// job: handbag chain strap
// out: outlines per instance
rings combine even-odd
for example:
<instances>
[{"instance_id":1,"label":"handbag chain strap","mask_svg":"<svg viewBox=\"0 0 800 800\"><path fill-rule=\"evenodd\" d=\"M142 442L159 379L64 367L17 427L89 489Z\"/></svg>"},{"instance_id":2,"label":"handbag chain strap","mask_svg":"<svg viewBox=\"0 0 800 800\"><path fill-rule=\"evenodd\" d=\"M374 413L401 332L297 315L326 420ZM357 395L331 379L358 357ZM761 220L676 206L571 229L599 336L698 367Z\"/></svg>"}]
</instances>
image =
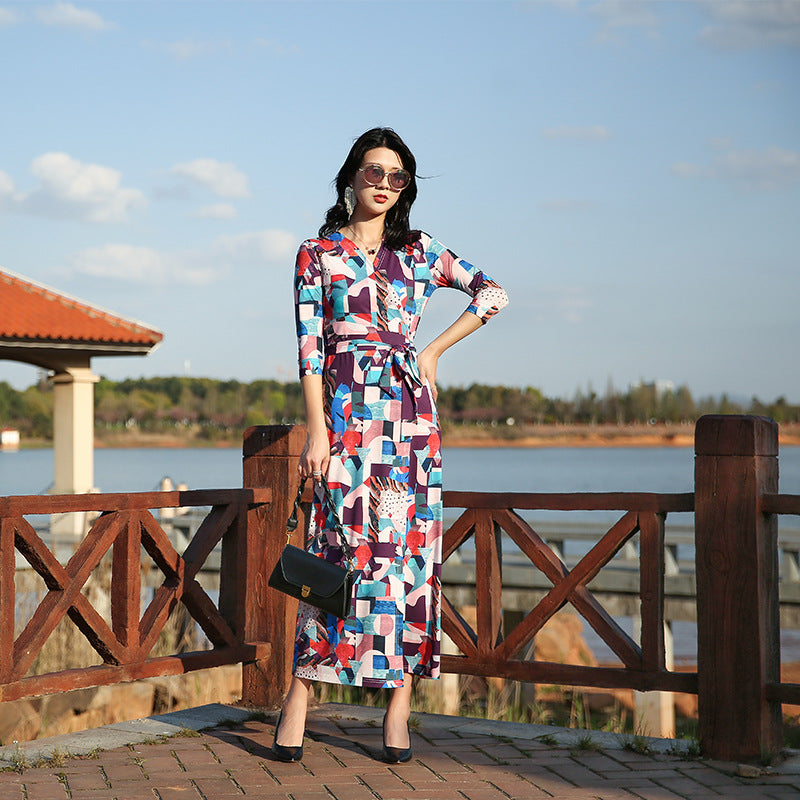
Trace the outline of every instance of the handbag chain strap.
<instances>
[{"instance_id":1,"label":"handbag chain strap","mask_svg":"<svg viewBox=\"0 0 800 800\"><path fill-rule=\"evenodd\" d=\"M324 491L324 495L338 536L340 546L348 566L348 571L353 571L352 561L353 555L345 534L335 503L333 499L326 479L323 476L320 480ZM287 545L292 534L298 526L298 511L306 484L306 478L302 478L298 490L294 503L293 509L286 523L287 531Z\"/></svg>"}]
</instances>

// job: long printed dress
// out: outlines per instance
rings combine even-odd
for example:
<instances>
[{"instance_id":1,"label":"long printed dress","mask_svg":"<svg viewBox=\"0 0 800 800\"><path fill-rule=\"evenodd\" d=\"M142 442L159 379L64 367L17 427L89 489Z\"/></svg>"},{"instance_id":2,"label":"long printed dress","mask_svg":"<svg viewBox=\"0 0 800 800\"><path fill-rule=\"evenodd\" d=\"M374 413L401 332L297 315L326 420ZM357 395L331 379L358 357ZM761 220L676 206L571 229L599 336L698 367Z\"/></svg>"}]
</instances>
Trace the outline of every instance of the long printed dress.
<instances>
[{"instance_id":1,"label":"long printed dress","mask_svg":"<svg viewBox=\"0 0 800 800\"><path fill-rule=\"evenodd\" d=\"M354 586L353 614L344 621L301 602L299 606L293 672L299 677L341 684L387 688L403 686L403 673L439 678L441 541L442 531L440 426L430 386L420 380L413 340L420 317L433 291L440 286L455 287L473 296L468 310L485 322L508 302L506 293L492 280L428 235L396 252L382 245L372 263L352 241L337 233L326 239L308 239L299 249L296 265L295 293L300 375L322 374L331 456L327 479L360 574ZM316 491L306 547L319 556L341 564L342 555L320 491Z\"/></svg>"}]
</instances>

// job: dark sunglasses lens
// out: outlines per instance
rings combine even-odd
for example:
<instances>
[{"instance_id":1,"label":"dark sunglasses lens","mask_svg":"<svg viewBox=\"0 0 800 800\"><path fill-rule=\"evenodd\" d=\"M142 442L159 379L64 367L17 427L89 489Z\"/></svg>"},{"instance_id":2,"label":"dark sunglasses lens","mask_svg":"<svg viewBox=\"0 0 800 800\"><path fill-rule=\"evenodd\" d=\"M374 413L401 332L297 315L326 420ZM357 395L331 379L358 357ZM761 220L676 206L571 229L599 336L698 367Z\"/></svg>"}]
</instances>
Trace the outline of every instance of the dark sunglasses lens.
<instances>
[{"instance_id":1,"label":"dark sunglasses lens","mask_svg":"<svg viewBox=\"0 0 800 800\"><path fill-rule=\"evenodd\" d=\"M367 182L372 185L376 185L381 182L385 174L383 169L377 165L372 165L364 168L364 175Z\"/></svg>"},{"instance_id":2,"label":"dark sunglasses lens","mask_svg":"<svg viewBox=\"0 0 800 800\"><path fill-rule=\"evenodd\" d=\"M404 171L400 170L390 174L389 178L391 187L397 190L405 188L410 183L410 174Z\"/></svg>"}]
</instances>

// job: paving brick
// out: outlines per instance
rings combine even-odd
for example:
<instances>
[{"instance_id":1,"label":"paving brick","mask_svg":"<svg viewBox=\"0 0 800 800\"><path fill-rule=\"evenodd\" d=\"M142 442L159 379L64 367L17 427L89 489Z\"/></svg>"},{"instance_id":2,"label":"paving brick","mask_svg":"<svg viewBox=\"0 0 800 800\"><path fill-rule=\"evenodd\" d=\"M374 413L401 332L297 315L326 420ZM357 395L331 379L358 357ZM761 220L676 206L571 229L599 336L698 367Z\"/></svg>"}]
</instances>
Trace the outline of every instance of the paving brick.
<instances>
[{"instance_id":1,"label":"paving brick","mask_svg":"<svg viewBox=\"0 0 800 800\"><path fill-rule=\"evenodd\" d=\"M222 800L222 798L237 798L242 796L240 789L234 782L228 779L199 779L191 781L198 791L207 798L214 798L214 800Z\"/></svg>"},{"instance_id":2,"label":"paving brick","mask_svg":"<svg viewBox=\"0 0 800 800\"><path fill-rule=\"evenodd\" d=\"M25 783L25 787L27 800L58 800L68 797L65 787L59 783L54 784L52 783L47 784L43 783L29 784Z\"/></svg>"},{"instance_id":3,"label":"paving brick","mask_svg":"<svg viewBox=\"0 0 800 800\"><path fill-rule=\"evenodd\" d=\"M147 780L139 767L135 765L128 766L124 765L112 765L103 767L107 779L113 788L117 788L121 784L131 782L135 783Z\"/></svg>"},{"instance_id":4,"label":"paving brick","mask_svg":"<svg viewBox=\"0 0 800 800\"><path fill-rule=\"evenodd\" d=\"M159 795L161 796L161 800L200 800L200 796L193 787L185 788L178 788L168 787L164 789L158 786ZM119 800L123 800L123 798L119 798Z\"/></svg>"},{"instance_id":5,"label":"paving brick","mask_svg":"<svg viewBox=\"0 0 800 800\"><path fill-rule=\"evenodd\" d=\"M0 800L23 800L24 796L23 788L23 784L16 784L5 782L6 783L0 782Z\"/></svg>"},{"instance_id":6,"label":"paving brick","mask_svg":"<svg viewBox=\"0 0 800 800\"><path fill-rule=\"evenodd\" d=\"M793 787L769 787L765 793L765 798L769 798L769 800L797 800L800 796L800 789Z\"/></svg>"},{"instance_id":7,"label":"paving brick","mask_svg":"<svg viewBox=\"0 0 800 800\"><path fill-rule=\"evenodd\" d=\"M684 796L675 793L662 787L641 787L636 789L636 794L643 800L684 800Z\"/></svg>"},{"instance_id":8,"label":"paving brick","mask_svg":"<svg viewBox=\"0 0 800 800\"><path fill-rule=\"evenodd\" d=\"M104 790L108 788L105 778L97 766L90 771L72 772L66 772L66 780L69 789L73 794L79 791L90 790Z\"/></svg>"}]
</instances>

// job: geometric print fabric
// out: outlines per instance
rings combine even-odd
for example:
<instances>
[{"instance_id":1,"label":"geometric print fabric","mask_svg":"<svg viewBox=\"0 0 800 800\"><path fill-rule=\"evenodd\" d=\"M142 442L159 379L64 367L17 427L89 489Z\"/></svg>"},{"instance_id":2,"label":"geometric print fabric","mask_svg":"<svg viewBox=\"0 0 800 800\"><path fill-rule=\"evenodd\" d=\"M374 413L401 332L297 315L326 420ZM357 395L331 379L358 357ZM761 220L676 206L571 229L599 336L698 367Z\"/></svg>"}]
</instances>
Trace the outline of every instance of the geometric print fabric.
<instances>
[{"instance_id":1,"label":"geometric print fabric","mask_svg":"<svg viewBox=\"0 0 800 800\"><path fill-rule=\"evenodd\" d=\"M327 480L358 570L351 616L343 620L300 602L292 672L299 677L341 684L385 688L402 687L404 672L435 679L439 674L442 510L440 433L438 416L430 387L419 378L414 341L417 325L431 294L439 287L457 288L472 296L468 309L485 322L507 303L506 293L486 275L423 232L415 243L395 252L382 245L372 263L351 240L337 233L326 239L308 239L298 250L295 277L295 300L300 375L322 374L331 456ZM341 563L342 555L320 491L315 492L306 549L327 560Z\"/></svg>"}]
</instances>

